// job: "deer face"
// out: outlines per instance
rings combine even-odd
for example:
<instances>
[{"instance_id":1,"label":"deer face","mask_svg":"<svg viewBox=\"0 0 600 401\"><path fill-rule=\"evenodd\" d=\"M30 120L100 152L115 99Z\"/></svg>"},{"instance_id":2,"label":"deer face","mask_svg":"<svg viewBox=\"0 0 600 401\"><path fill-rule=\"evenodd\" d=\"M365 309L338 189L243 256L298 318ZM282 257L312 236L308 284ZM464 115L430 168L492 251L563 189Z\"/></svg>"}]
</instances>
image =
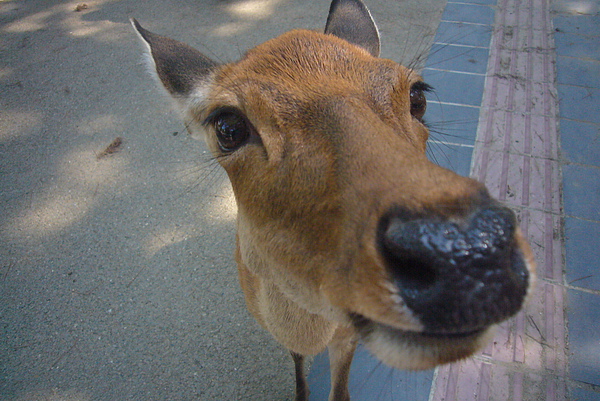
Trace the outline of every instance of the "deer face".
<instances>
[{"instance_id":1,"label":"deer face","mask_svg":"<svg viewBox=\"0 0 600 401\"><path fill-rule=\"evenodd\" d=\"M483 185L435 165L425 155L428 131L423 119L426 108L425 93L428 87L416 72L378 56L379 42L377 36L344 34L329 15L327 34L305 31L292 31L250 50L239 62L218 66L185 45L149 33L134 22L137 30L148 44L161 82L173 96L179 99L193 130L204 132L210 150L229 176L238 206L237 256L241 269L256 278L254 288L243 288L259 322L267 313L256 294L268 283L298 308L334 324L350 326L378 358L394 367L419 369L469 356L489 337L490 328L516 313L526 299L533 274L533 258L511 211L491 199Z\"/></svg>"},{"instance_id":2,"label":"deer face","mask_svg":"<svg viewBox=\"0 0 600 401\"><path fill-rule=\"evenodd\" d=\"M428 132L423 122L425 84L417 74L390 61L379 59L333 36L297 31L266 43L249 52L244 59L217 72L209 103L194 110L194 118L207 126L208 143L231 180L238 205L238 243L241 260L254 274L274 281L280 290L309 312L352 323L379 356L396 366L423 367L472 353L491 326L519 310L528 289L530 254L517 229L514 214L489 198L485 189L478 183L443 169L426 160L425 147ZM398 355L389 361L390 349L412 350L417 356Z\"/></svg>"}]
</instances>

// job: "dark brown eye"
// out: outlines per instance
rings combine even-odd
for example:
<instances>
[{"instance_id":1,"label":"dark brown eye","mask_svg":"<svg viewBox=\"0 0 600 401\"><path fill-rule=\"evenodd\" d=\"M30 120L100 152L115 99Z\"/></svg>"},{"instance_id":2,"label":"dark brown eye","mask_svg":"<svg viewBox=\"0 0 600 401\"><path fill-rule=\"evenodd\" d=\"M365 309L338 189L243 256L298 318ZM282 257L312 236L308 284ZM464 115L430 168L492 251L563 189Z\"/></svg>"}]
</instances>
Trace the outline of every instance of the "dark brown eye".
<instances>
[{"instance_id":1,"label":"dark brown eye","mask_svg":"<svg viewBox=\"0 0 600 401\"><path fill-rule=\"evenodd\" d=\"M412 85L410 92L410 108L411 115L421 122L426 111L427 105L426 99L425 92L429 91L433 88L423 82L417 82Z\"/></svg>"},{"instance_id":2,"label":"dark brown eye","mask_svg":"<svg viewBox=\"0 0 600 401\"><path fill-rule=\"evenodd\" d=\"M216 137L220 148L225 152L231 152L245 144L250 137L253 128L243 114L237 110L232 108L224 108L215 111L209 117L206 122L213 125L216 132Z\"/></svg>"}]
</instances>

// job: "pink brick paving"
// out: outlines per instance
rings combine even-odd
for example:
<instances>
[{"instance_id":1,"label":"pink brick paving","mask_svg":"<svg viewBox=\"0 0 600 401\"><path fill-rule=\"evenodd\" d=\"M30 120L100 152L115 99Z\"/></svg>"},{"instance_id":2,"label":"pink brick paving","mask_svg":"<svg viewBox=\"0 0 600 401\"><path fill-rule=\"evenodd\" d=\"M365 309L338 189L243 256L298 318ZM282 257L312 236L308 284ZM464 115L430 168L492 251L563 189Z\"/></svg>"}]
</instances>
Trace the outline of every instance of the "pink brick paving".
<instances>
[{"instance_id":1,"label":"pink brick paving","mask_svg":"<svg viewBox=\"0 0 600 401\"><path fill-rule=\"evenodd\" d=\"M498 2L476 144L474 151L471 175L487 185L492 195L516 210L520 218L523 231L530 241L538 264L538 278L531 300L525 311L501 326L492 344L474 358L437 369L429 401L476 401L567 400L566 378L567 374L566 335L564 309L565 289L563 285L563 246L561 228L561 176L558 158L557 103L555 84L555 59L549 0L499 0Z\"/></svg>"}]
</instances>

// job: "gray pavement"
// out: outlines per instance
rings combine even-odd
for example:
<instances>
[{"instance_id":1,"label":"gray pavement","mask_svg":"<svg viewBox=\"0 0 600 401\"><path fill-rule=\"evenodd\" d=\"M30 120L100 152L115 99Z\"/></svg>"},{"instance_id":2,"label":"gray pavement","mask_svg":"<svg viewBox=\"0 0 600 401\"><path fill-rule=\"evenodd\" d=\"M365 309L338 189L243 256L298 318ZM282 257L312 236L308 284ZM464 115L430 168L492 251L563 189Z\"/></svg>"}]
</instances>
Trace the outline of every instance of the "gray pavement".
<instances>
[{"instance_id":1,"label":"gray pavement","mask_svg":"<svg viewBox=\"0 0 600 401\"><path fill-rule=\"evenodd\" d=\"M293 28L323 29L330 1L270 0L227 1L153 0L98 0L82 1L0 0L0 336L0 400L281 400L293 398L293 376L291 358L247 314L233 259L235 207L225 176L209 157L203 144L188 137L182 123L144 69L141 47L127 20L135 16L146 28L191 44L218 61L234 61L250 47ZM408 63L427 53L446 1L429 0L413 2L366 0L382 32L383 56ZM118 136L124 140L116 153L102 156L103 150Z\"/></svg>"}]
</instances>

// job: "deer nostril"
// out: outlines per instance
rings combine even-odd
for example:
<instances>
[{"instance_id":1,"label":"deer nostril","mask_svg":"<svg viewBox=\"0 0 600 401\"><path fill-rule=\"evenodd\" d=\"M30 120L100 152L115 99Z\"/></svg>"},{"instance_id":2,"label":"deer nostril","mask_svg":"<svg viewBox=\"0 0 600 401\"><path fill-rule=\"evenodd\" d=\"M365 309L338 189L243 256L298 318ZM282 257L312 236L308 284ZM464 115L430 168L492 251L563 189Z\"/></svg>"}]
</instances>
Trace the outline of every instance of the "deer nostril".
<instances>
[{"instance_id":1,"label":"deer nostril","mask_svg":"<svg viewBox=\"0 0 600 401\"><path fill-rule=\"evenodd\" d=\"M423 262L423 259L409 252L397 251L399 252L387 252L386 256L390 266L402 267L394 270L394 277L401 287L402 295L406 298L414 299L425 293L433 287L438 279L438 271L428 264Z\"/></svg>"},{"instance_id":2,"label":"deer nostril","mask_svg":"<svg viewBox=\"0 0 600 401\"><path fill-rule=\"evenodd\" d=\"M494 205L480 209L463 222L457 222L428 217L407 218L407 213L392 214L383 220L380 229L380 248L398 288L406 303L423 322L427 329L444 332L478 328L502 320L518 310L525 295L528 277L525 265L515 243L516 220L513 212L504 207Z\"/></svg>"}]
</instances>

